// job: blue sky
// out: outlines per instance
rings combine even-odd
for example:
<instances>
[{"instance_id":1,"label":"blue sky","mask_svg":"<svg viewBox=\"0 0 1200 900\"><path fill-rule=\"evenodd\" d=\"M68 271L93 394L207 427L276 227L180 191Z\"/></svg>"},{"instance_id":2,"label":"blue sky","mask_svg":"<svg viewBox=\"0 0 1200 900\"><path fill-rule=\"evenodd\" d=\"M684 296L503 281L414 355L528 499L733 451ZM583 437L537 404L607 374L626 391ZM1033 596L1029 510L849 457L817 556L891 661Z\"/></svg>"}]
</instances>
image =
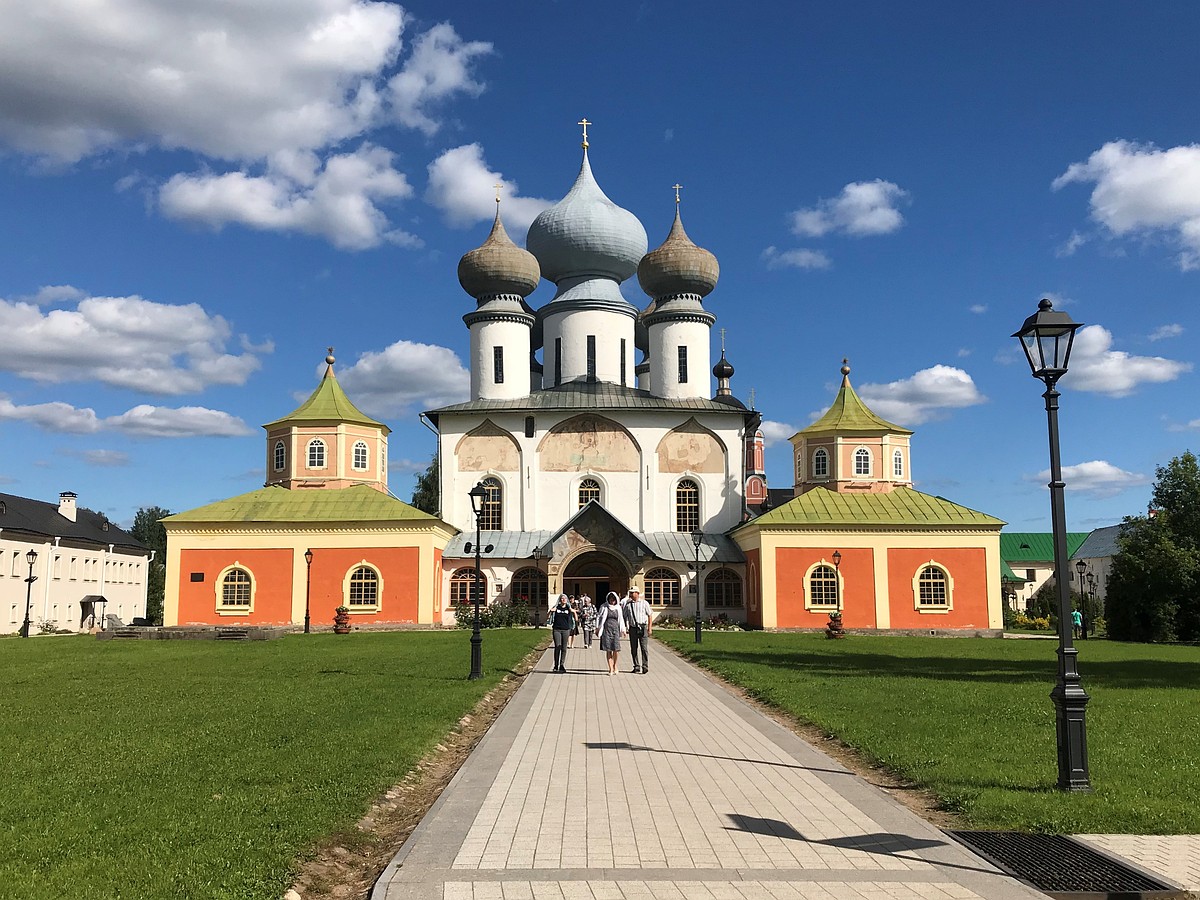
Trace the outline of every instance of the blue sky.
<instances>
[{"instance_id":1,"label":"blue sky","mask_svg":"<svg viewBox=\"0 0 1200 900\"><path fill-rule=\"evenodd\" d=\"M1014 530L1048 530L1046 423L1040 392L1010 336L1045 295L1084 324L1063 389L1061 423L1070 528L1083 531L1144 511L1155 467L1198 442L1196 285L1200 279L1200 147L1193 44L1200 8L1185 3L777 4L746 10L708 3L658 3L398 4L324 0L231 4L193 0L52 0L34 5L0 0L0 458L0 490L52 501L62 489L124 523L144 504L182 510L262 485L262 424L288 412L315 386L327 344L335 346L340 379L359 405L393 426L391 489L405 500L435 445L416 413L466 396L467 298L454 276L458 257L484 240L494 208L491 183L505 183L504 219L517 240L538 210L564 196L579 169L579 118L589 118L592 170L609 197L641 218L654 248L667 236L679 181L688 235L719 257L722 279L706 303L726 330L735 394L754 397L767 420L769 477L774 487L791 485L789 435L828 407L846 355L857 390L879 413L916 430L912 467L919 488L1004 518ZM554 293L545 281L530 302L544 304ZM644 305L635 282L624 293Z\"/></svg>"}]
</instances>

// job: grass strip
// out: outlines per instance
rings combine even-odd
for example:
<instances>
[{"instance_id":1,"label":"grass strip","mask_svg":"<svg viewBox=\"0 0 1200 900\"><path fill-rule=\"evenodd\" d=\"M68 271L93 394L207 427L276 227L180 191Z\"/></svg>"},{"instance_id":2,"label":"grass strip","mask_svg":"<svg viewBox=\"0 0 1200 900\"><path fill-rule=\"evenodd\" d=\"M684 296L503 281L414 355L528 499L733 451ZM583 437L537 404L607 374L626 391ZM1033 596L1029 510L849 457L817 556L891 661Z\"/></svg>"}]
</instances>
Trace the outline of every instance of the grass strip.
<instances>
[{"instance_id":1,"label":"grass strip","mask_svg":"<svg viewBox=\"0 0 1200 900\"><path fill-rule=\"evenodd\" d=\"M382 790L395 783L539 642L546 632L506 628L484 634L484 678L469 682L469 635L463 631L293 635L270 642L98 641L83 636L0 641L0 757L6 769L0 797L0 896L35 900L63 898L238 898L278 898L288 886L293 862L321 837L353 825Z\"/></svg>"},{"instance_id":2,"label":"grass strip","mask_svg":"<svg viewBox=\"0 0 1200 900\"><path fill-rule=\"evenodd\" d=\"M1057 790L1055 710L1048 696L1057 675L1056 641L854 636L835 642L807 633L707 632L696 646L691 633L658 629L654 636L756 697L825 731L913 784L933 791L944 807L973 828L1065 833L1186 834L1198 831L1200 795L1200 648L1079 641L1079 666L1090 701L1087 713L1089 759L1093 793L1066 794Z\"/></svg>"}]
</instances>

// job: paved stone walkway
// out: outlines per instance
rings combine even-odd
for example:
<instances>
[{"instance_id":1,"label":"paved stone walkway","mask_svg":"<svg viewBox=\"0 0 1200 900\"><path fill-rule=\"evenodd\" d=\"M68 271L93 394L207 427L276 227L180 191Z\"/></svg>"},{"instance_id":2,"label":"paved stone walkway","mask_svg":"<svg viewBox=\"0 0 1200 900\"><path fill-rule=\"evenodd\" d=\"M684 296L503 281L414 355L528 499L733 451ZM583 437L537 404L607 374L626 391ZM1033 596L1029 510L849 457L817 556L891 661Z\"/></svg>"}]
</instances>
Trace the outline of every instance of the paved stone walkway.
<instances>
[{"instance_id":1,"label":"paved stone walkway","mask_svg":"<svg viewBox=\"0 0 1200 900\"><path fill-rule=\"evenodd\" d=\"M549 652L524 682L503 713L381 877L371 900L543 900L773 899L1014 900L1044 896L1004 876L880 791L764 716L659 645L653 645L651 673L632 675L626 649L620 676L608 677L599 648L569 650L567 675L552 675Z\"/></svg>"},{"instance_id":2,"label":"paved stone walkway","mask_svg":"<svg viewBox=\"0 0 1200 900\"><path fill-rule=\"evenodd\" d=\"M1189 891L1200 892L1200 835L1147 836L1141 835L1098 835L1075 835L1076 839L1083 841L1111 854L1129 861L1137 867L1158 875L1163 879Z\"/></svg>"}]
</instances>

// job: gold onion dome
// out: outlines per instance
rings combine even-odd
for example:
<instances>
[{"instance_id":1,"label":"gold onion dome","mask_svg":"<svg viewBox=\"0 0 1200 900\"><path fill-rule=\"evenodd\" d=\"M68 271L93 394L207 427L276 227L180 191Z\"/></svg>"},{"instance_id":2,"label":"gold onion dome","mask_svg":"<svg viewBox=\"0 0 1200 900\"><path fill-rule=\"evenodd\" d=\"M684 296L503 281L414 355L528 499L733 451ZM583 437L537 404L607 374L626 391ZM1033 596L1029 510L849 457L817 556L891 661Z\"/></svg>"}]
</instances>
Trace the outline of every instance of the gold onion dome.
<instances>
[{"instance_id":1,"label":"gold onion dome","mask_svg":"<svg viewBox=\"0 0 1200 900\"><path fill-rule=\"evenodd\" d=\"M516 295L525 298L537 288L541 276L538 262L532 253L515 245L507 234L498 211L490 235L481 246L463 255L458 264L458 278L463 289L471 296L478 299L500 295Z\"/></svg>"},{"instance_id":2,"label":"gold onion dome","mask_svg":"<svg viewBox=\"0 0 1200 900\"><path fill-rule=\"evenodd\" d=\"M675 220L667 237L661 246L645 255L638 266L637 275L642 288L649 296L656 298L680 294L691 294L703 297L712 291L719 279L719 266L715 256L710 252L694 244L688 237L683 227L677 205Z\"/></svg>"}]
</instances>

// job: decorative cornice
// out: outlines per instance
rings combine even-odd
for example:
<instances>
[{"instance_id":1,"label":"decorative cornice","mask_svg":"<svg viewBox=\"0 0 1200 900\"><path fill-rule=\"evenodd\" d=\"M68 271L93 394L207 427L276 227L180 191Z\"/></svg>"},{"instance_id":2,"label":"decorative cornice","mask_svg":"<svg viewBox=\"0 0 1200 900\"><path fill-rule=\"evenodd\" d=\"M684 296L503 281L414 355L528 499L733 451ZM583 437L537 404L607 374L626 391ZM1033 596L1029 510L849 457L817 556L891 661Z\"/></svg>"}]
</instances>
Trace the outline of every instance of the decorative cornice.
<instances>
[{"instance_id":1,"label":"decorative cornice","mask_svg":"<svg viewBox=\"0 0 1200 900\"><path fill-rule=\"evenodd\" d=\"M490 310L483 308L466 314L462 317L465 324L469 327L479 323L507 321L532 327L535 320L534 316L523 311L511 310Z\"/></svg>"},{"instance_id":2,"label":"decorative cornice","mask_svg":"<svg viewBox=\"0 0 1200 900\"><path fill-rule=\"evenodd\" d=\"M690 308L680 309L662 309L656 307L655 311L643 319L644 324L648 327L667 322L693 322L703 324L711 327L716 321L716 316L707 310Z\"/></svg>"},{"instance_id":3,"label":"decorative cornice","mask_svg":"<svg viewBox=\"0 0 1200 900\"><path fill-rule=\"evenodd\" d=\"M582 310L614 312L636 320L638 313L637 308L627 302L602 299L566 299L555 300L541 309L540 313L543 320L549 316Z\"/></svg>"}]
</instances>

